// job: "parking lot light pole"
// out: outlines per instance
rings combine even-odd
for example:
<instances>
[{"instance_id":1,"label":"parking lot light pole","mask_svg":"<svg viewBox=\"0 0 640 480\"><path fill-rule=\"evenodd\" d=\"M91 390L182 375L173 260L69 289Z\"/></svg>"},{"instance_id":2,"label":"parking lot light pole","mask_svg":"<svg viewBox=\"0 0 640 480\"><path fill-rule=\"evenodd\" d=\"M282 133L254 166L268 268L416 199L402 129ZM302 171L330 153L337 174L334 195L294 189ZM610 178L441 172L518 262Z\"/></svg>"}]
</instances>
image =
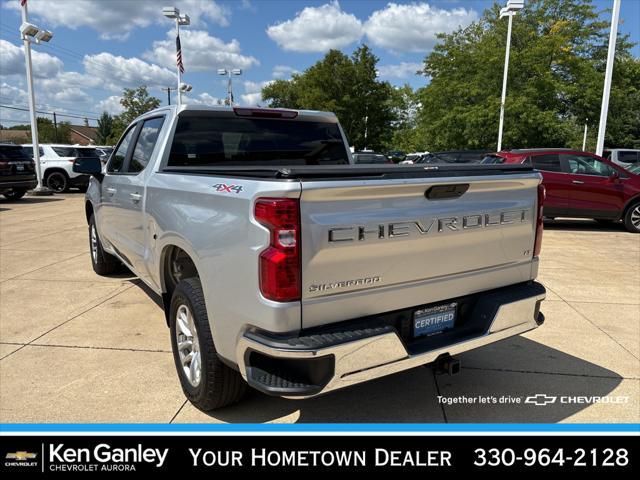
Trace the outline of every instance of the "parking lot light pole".
<instances>
[{"instance_id":1,"label":"parking lot light pole","mask_svg":"<svg viewBox=\"0 0 640 480\"><path fill-rule=\"evenodd\" d=\"M242 74L242 69L227 69L223 68L217 70L218 75L228 76L227 89L227 100L229 105L232 106L234 105L234 98L232 88L232 75L238 76Z\"/></svg>"},{"instance_id":2,"label":"parking lot light pole","mask_svg":"<svg viewBox=\"0 0 640 480\"><path fill-rule=\"evenodd\" d=\"M504 121L504 111L505 107L508 70L510 51L512 29L513 17L516 13L516 12L524 7L524 0L508 0L507 6L501 9L500 14L500 19L508 15L508 25L506 46L502 89L500 110L498 139L497 148L498 153L502 148L503 127Z\"/></svg>"},{"instance_id":3,"label":"parking lot light pole","mask_svg":"<svg viewBox=\"0 0 640 480\"><path fill-rule=\"evenodd\" d=\"M49 42L53 35L51 31L43 30L28 22L27 0L21 1L22 11L22 23L20 27L20 33L24 46L28 94L29 100L29 104L33 157L35 165L37 184L36 188L31 193L37 196L50 195L54 192L43 186L39 146L37 122L33 81L31 53L31 42L34 41L39 44L41 42Z\"/></svg>"},{"instance_id":4,"label":"parking lot light pole","mask_svg":"<svg viewBox=\"0 0 640 480\"><path fill-rule=\"evenodd\" d=\"M177 104L178 106L182 105L182 94L185 90L182 86L182 74L184 70L182 55L182 51L180 39L180 25L186 26L190 25L190 17L185 14L180 14L180 10L175 7L163 7L163 15L168 18L175 20L176 30L176 50L177 82Z\"/></svg>"},{"instance_id":5,"label":"parking lot light pole","mask_svg":"<svg viewBox=\"0 0 640 480\"><path fill-rule=\"evenodd\" d=\"M611 25L604 84L600 117L596 149L596 154L602 156L603 151L607 120L612 74L614 64L620 8L621 0L613 0L613 5Z\"/></svg>"}]
</instances>

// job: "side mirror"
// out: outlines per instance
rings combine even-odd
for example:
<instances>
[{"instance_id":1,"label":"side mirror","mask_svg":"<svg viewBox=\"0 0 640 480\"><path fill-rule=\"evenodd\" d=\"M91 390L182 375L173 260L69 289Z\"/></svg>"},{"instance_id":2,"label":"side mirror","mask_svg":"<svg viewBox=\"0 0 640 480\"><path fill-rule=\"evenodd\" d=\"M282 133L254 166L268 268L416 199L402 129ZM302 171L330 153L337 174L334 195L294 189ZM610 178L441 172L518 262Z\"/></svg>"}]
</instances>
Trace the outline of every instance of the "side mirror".
<instances>
[{"instance_id":1,"label":"side mirror","mask_svg":"<svg viewBox=\"0 0 640 480\"><path fill-rule=\"evenodd\" d=\"M620 178L620 174L619 172L614 170L610 175L609 178L612 181L616 181Z\"/></svg>"},{"instance_id":2,"label":"side mirror","mask_svg":"<svg viewBox=\"0 0 640 480\"><path fill-rule=\"evenodd\" d=\"M98 180L98 181L102 181L103 177L102 170L102 163L98 157L88 157L84 158L78 158L74 161L72 169L75 173L87 174L92 176Z\"/></svg>"}]
</instances>

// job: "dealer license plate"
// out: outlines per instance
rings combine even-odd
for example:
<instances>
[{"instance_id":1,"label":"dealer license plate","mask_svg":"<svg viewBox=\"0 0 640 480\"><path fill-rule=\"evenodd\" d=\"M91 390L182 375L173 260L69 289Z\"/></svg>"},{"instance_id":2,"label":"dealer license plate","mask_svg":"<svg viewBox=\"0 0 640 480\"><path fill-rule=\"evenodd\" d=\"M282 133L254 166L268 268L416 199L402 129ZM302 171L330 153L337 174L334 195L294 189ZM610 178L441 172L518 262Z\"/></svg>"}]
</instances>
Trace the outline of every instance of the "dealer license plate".
<instances>
[{"instance_id":1,"label":"dealer license plate","mask_svg":"<svg viewBox=\"0 0 640 480\"><path fill-rule=\"evenodd\" d=\"M449 329L453 328L456 319L457 307L457 303L449 303L451 304L440 305L415 311L413 319L414 331L414 337L437 334Z\"/></svg>"}]
</instances>

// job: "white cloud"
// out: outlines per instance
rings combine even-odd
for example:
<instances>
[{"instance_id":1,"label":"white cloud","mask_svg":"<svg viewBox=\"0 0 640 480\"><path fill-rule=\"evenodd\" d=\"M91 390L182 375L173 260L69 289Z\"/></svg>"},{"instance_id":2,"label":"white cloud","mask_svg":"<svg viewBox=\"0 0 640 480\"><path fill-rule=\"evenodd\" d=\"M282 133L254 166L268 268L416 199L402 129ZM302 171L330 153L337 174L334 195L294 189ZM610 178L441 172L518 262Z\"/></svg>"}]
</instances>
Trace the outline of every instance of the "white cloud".
<instances>
[{"instance_id":1,"label":"white cloud","mask_svg":"<svg viewBox=\"0 0 640 480\"><path fill-rule=\"evenodd\" d=\"M4 76L13 75L20 75L24 76L26 71L24 55L24 51L22 47L13 44L0 38L0 75ZM50 77L58 74L63 69L63 63L59 58L38 51L32 50L32 57L33 73L35 77L44 78Z\"/></svg>"},{"instance_id":2,"label":"white cloud","mask_svg":"<svg viewBox=\"0 0 640 480\"><path fill-rule=\"evenodd\" d=\"M165 87L176 83L176 76L172 71L154 64L148 63L136 57L130 58L126 58L105 52L94 55L85 55L83 62L86 74L103 80L106 88L116 91L120 91L124 87L136 87L141 85L145 85L149 87ZM105 72L111 72L107 76Z\"/></svg>"},{"instance_id":3,"label":"white cloud","mask_svg":"<svg viewBox=\"0 0 640 480\"><path fill-rule=\"evenodd\" d=\"M422 69L423 65L419 63L401 62L399 64L391 65L382 65L378 66L378 75L382 78L386 78L407 79L413 76L416 76L418 71Z\"/></svg>"},{"instance_id":4,"label":"white cloud","mask_svg":"<svg viewBox=\"0 0 640 480\"><path fill-rule=\"evenodd\" d=\"M53 118L49 115L41 112L51 112L55 111L58 115L58 121L69 121L72 123L81 123L80 119L74 117L82 114L74 109L86 107L91 101L91 98L84 92L71 89L62 89L52 94L42 92L36 96L38 116ZM19 107L22 109L28 108L28 95L25 89L3 82L0 85L0 96L3 104ZM29 124L29 114L28 110L17 110L4 108L0 108L0 116L7 126L14 125L18 123ZM64 107L61 103L68 104L71 111ZM67 113L75 116L73 117L65 117Z\"/></svg>"},{"instance_id":5,"label":"white cloud","mask_svg":"<svg viewBox=\"0 0 640 480\"><path fill-rule=\"evenodd\" d=\"M213 96L206 92L200 94L194 98L186 96L183 96L184 103L194 105L215 106L224 104L224 100Z\"/></svg>"},{"instance_id":6,"label":"white cloud","mask_svg":"<svg viewBox=\"0 0 640 480\"><path fill-rule=\"evenodd\" d=\"M26 91L18 87L16 87L5 82L0 83L0 95L3 99L2 103L8 103L11 105L23 105L27 103L28 99L28 95ZM2 117L11 112L3 110Z\"/></svg>"},{"instance_id":7,"label":"white cloud","mask_svg":"<svg viewBox=\"0 0 640 480\"><path fill-rule=\"evenodd\" d=\"M123 112L124 109L120 102L122 97L117 95L113 95L100 101L96 104L96 108L99 113L105 111L112 115L117 115Z\"/></svg>"},{"instance_id":8,"label":"white cloud","mask_svg":"<svg viewBox=\"0 0 640 480\"><path fill-rule=\"evenodd\" d=\"M267 28L267 35L279 45L284 50L300 52L324 52L330 49L344 47L360 39L363 32L362 23L355 15L344 12L341 8L337 0L318 7L306 7L293 18L271 26Z\"/></svg>"},{"instance_id":9,"label":"white cloud","mask_svg":"<svg viewBox=\"0 0 640 480\"><path fill-rule=\"evenodd\" d=\"M89 77L77 72L64 72L63 67L63 62L57 57L33 50L32 54L36 93L37 106L39 110L63 112L65 105L69 107L90 103L92 99L83 89L99 85L101 81L94 77ZM0 76L8 81L2 84L2 90L3 102L9 102L17 106L26 107L28 103L27 92L21 88L25 86L25 69L23 48L4 40L0 40ZM11 85L16 82L19 86ZM21 111L20 115L24 115Z\"/></svg>"},{"instance_id":10,"label":"white cloud","mask_svg":"<svg viewBox=\"0 0 640 480\"><path fill-rule=\"evenodd\" d=\"M176 84L176 76L173 71L137 58L126 58L105 52L94 55L86 55L83 59L84 71L65 71L61 60L55 56L33 50L36 103L37 109L49 112L83 114L94 116L104 110L114 114L122 112L119 95L108 95L100 101L99 91L121 93L123 88L146 85L152 89ZM24 59L21 47L0 39L0 64L1 96L4 104L26 107L29 102L25 89ZM18 118L22 120L29 116L26 112L4 109L1 116L7 120Z\"/></svg>"},{"instance_id":11,"label":"white cloud","mask_svg":"<svg viewBox=\"0 0 640 480\"><path fill-rule=\"evenodd\" d=\"M29 9L31 13L49 27L64 26L72 29L85 26L98 31L102 39L126 39L134 29L147 27L153 23L170 22L162 14L163 3L155 0L71 0L40 0L29 3ZM189 15L194 26L209 20L223 27L229 24L230 11L228 7L219 5L212 0L175 0L170 3ZM20 10L20 3L16 1L5 2L3 7L15 10Z\"/></svg>"},{"instance_id":12,"label":"white cloud","mask_svg":"<svg viewBox=\"0 0 640 480\"><path fill-rule=\"evenodd\" d=\"M245 93L241 97L241 103L245 105L257 105L263 103L261 92L263 88L273 82L273 80L269 80L260 82L248 81L243 82Z\"/></svg>"},{"instance_id":13,"label":"white cloud","mask_svg":"<svg viewBox=\"0 0 640 480\"><path fill-rule=\"evenodd\" d=\"M281 79L290 77L291 75L301 73L292 67L284 65L275 65L272 70L272 76L277 79Z\"/></svg>"},{"instance_id":14,"label":"white cloud","mask_svg":"<svg viewBox=\"0 0 640 480\"><path fill-rule=\"evenodd\" d=\"M85 92L79 89L75 88L63 88L58 90L51 95L51 100L55 102L62 103L74 104L76 105L91 101L92 97Z\"/></svg>"},{"instance_id":15,"label":"white cloud","mask_svg":"<svg viewBox=\"0 0 640 480\"><path fill-rule=\"evenodd\" d=\"M255 92L253 93L245 94L241 95L242 104L244 105L248 105L253 106L261 104L262 100L261 93L259 92Z\"/></svg>"},{"instance_id":16,"label":"white cloud","mask_svg":"<svg viewBox=\"0 0 640 480\"><path fill-rule=\"evenodd\" d=\"M239 42L235 39L227 43L218 38L210 36L205 30L181 30L180 37L183 54L183 62L186 71L213 71L219 68L237 68L246 69L259 64L258 60L251 56L242 55ZM167 39L153 42L152 50L145 53L143 57L170 68L175 68L176 60L175 30L169 30L167 34Z\"/></svg>"},{"instance_id":17,"label":"white cloud","mask_svg":"<svg viewBox=\"0 0 640 480\"><path fill-rule=\"evenodd\" d=\"M252 0L242 0L239 8L242 10L250 11L252 13L256 13L258 10L256 6L250 1Z\"/></svg>"},{"instance_id":18,"label":"white cloud","mask_svg":"<svg viewBox=\"0 0 640 480\"><path fill-rule=\"evenodd\" d=\"M432 7L427 3L420 3L402 4L390 3L383 9L373 12L364 26L367 37L372 44L394 51L425 52L433 48L436 42L436 33L449 33L461 26L466 26L478 18L477 14L473 9L456 8L452 10L448 10Z\"/></svg>"}]
</instances>

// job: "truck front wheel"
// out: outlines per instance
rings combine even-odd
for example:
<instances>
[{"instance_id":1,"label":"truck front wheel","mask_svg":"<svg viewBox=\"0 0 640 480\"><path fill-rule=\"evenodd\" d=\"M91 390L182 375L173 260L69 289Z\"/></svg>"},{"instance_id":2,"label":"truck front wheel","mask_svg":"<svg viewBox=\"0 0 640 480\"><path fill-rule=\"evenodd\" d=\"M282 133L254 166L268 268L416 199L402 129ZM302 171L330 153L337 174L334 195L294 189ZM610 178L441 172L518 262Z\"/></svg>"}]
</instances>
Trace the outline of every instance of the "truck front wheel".
<instances>
[{"instance_id":1,"label":"truck front wheel","mask_svg":"<svg viewBox=\"0 0 640 480\"><path fill-rule=\"evenodd\" d=\"M200 280L194 277L185 279L179 282L173 294L170 309L170 328L172 347L175 364L183 391L188 400L201 410L206 412L236 403L241 399L246 389L246 384L240 374L226 365L219 359L213 341Z\"/></svg>"}]
</instances>

